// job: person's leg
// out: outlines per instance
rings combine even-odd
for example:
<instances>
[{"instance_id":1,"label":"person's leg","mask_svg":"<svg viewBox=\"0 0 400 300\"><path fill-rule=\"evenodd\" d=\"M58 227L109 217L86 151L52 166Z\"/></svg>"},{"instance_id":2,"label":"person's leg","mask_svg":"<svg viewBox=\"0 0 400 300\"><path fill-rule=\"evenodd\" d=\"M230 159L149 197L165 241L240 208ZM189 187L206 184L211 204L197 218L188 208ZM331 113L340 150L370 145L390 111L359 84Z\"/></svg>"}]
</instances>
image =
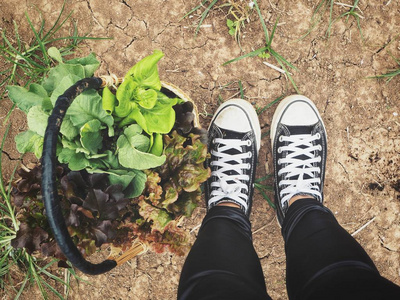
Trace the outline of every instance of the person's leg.
<instances>
[{"instance_id":1,"label":"person's leg","mask_svg":"<svg viewBox=\"0 0 400 300\"><path fill-rule=\"evenodd\" d=\"M251 227L248 217L251 209L255 168L260 142L260 129L257 115L250 103L236 99L224 103L217 111L210 125L208 147L212 157L205 162L211 169L211 176L207 182L205 188L206 199L208 210L207 214L200 229L199 234L187 258L182 271L178 291L178 299L270 299L267 294L264 279L260 262L252 244Z\"/></svg>"},{"instance_id":2,"label":"person's leg","mask_svg":"<svg viewBox=\"0 0 400 300\"><path fill-rule=\"evenodd\" d=\"M400 296L400 288L380 276L372 261L362 248L337 222L334 216L323 204L323 189L327 148L327 139L323 122L314 104L304 96L294 95L283 100L275 112L271 127L271 136L274 162L275 182L275 197L278 219L282 227L282 232L285 242L285 249L287 257L287 291L290 299L392 299L383 297L395 295Z\"/></svg>"},{"instance_id":3,"label":"person's leg","mask_svg":"<svg viewBox=\"0 0 400 300\"><path fill-rule=\"evenodd\" d=\"M331 212L313 198L296 200L289 208L283 223L282 232L284 236L287 261L287 286L289 297L293 299L400 299L400 288L384 278L380 276L374 264L368 255L356 240L345 230L339 224Z\"/></svg>"},{"instance_id":4,"label":"person's leg","mask_svg":"<svg viewBox=\"0 0 400 300\"><path fill-rule=\"evenodd\" d=\"M196 241L191 250L186 260L182 272L178 292L178 299L268 299L263 275L259 259L254 249L251 238L251 226L247 216L238 208L222 206L216 206L207 213Z\"/></svg>"}]
</instances>

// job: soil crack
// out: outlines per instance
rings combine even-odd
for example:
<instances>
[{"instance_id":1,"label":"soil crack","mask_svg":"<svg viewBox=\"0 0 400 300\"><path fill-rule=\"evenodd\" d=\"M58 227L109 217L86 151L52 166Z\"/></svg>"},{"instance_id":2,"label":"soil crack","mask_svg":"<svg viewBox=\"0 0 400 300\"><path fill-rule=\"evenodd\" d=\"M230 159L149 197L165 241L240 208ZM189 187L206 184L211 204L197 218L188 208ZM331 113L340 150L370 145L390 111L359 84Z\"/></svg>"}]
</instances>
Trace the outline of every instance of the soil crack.
<instances>
[{"instance_id":1,"label":"soil crack","mask_svg":"<svg viewBox=\"0 0 400 300\"><path fill-rule=\"evenodd\" d=\"M86 0L87 5L91 13L92 17L96 23L104 29L105 29L103 25L99 22L99 20L95 17L94 12L90 4L90 0Z\"/></svg>"},{"instance_id":2,"label":"soil crack","mask_svg":"<svg viewBox=\"0 0 400 300\"><path fill-rule=\"evenodd\" d=\"M389 37L387 42L383 44L383 46L378 49L375 53L376 54L380 53L380 52L386 48L392 41L392 39L393 38Z\"/></svg>"},{"instance_id":3,"label":"soil crack","mask_svg":"<svg viewBox=\"0 0 400 300\"><path fill-rule=\"evenodd\" d=\"M385 246L385 244L383 239L380 235L379 237L380 243L382 248L383 248L390 252L398 252L398 251L388 248L390 247Z\"/></svg>"},{"instance_id":4,"label":"soil crack","mask_svg":"<svg viewBox=\"0 0 400 300\"><path fill-rule=\"evenodd\" d=\"M126 6L132 11L132 7L128 4L127 4L125 0L122 0L122 4L124 4Z\"/></svg>"},{"instance_id":5,"label":"soil crack","mask_svg":"<svg viewBox=\"0 0 400 300\"><path fill-rule=\"evenodd\" d=\"M6 155L7 156L9 160L14 161L16 161L20 159L18 158L12 158L10 154L7 152L3 150L2 149L2 154Z\"/></svg>"},{"instance_id":6,"label":"soil crack","mask_svg":"<svg viewBox=\"0 0 400 300\"><path fill-rule=\"evenodd\" d=\"M133 42L137 40L136 36L135 38L134 36L129 43L124 47L124 50L131 46L133 43Z\"/></svg>"},{"instance_id":7,"label":"soil crack","mask_svg":"<svg viewBox=\"0 0 400 300\"><path fill-rule=\"evenodd\" d=\"M159 32L158 32L154 38L152 38L152 42L158 43L156 41L156 40L171 24L171 22L168 22L168 24L166 24L164 28ZM146 27L147 29L147 26Z\"/></svg>"}]
</instances>

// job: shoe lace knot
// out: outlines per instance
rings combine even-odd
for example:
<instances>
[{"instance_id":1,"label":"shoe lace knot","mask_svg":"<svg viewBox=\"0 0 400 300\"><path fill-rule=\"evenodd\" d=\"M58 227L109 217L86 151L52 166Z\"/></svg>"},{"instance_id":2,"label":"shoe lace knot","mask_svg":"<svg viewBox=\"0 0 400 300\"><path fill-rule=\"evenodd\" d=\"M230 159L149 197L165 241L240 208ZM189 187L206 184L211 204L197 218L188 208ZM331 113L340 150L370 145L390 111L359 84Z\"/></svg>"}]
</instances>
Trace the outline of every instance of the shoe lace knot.
<instances>
[{"instance_id":1,"label":"shoe lace knot","mask_svg":"<svg viewBox=\"0 0 400 300\"><path fill-rule=\"evenodd\" d=\"M319 154L322 149L321 145L314 142L322 138L319 133L316 134L303 134L287 136L280 136L278 141L286 143L277 149L278 153L283 153L283 157L279 159L277 163L284 166L278 172L278 176L283 176L278 185L283 188L280 192L282 206L294 196L300 194L310 195L320 200L322 197L319 186L321 182L320 173L321 175L321 169L317 165L322 159Z\"/></svg>"},{"instance_id":2,"label":"shoe lace knot","mask_svg":"<svg viewBox=\"0 0 400 300\"><path fill-rule=\"evenodd\" d=\"M252 157L252 151L243 151L246 147L250 147L252 143L250 140L227 139L217 138L213 141L216 145L215 149L211 150L211 155L215 156L216 159L212 161L210 165L212 169L211 176L215 176L219 179L212 182L211 185L212 190L210 196L209 205L224 199L231 200L241 205L246 211L248 207L248 188L246 182L250 181L250 175L245 174L245 170L249 170L252 166L250 164L245 162L245 160Z\"/></svg>"}]
</instances>

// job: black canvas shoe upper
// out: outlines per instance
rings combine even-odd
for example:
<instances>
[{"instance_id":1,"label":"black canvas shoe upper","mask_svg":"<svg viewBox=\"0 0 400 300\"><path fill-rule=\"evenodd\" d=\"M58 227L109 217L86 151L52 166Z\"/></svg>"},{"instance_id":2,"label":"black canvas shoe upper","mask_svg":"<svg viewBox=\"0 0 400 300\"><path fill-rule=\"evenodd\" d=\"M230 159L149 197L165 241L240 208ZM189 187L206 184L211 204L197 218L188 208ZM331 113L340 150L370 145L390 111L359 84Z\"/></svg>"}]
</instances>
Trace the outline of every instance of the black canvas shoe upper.
<instances>
[{"instance_id":1,"label":"black canvas shoe upper","mask_svg":"<svg viewBox=\"0 0 400 300\"><path fill-rule=\"evenodd\" d=\"M284 110L279 119L275 121L275 126L274 139L272 140L273 148L273 158L275 182L274 184L275 194L275 202L277 209L278 222L282 224L284 218L288 209L289 201L294 195L306 195L316 198L321 204L323 201L323 191L327 149L327 141L325 129L322 121L314 106L310 107L310 111L314 110L315 117L318 121L314 124L308 125L286 125L282 121L286 111ZM309 105L306 101L302 105ZM291 105L290 100L287 105Z\"/></svg>"},{"instance_id":2,"label":"black canvas shoe upper","mask_svg":"<svg viewBox=\"0 0 400 300\"><path fill-rule=\"evenodd\" d=\"M236 120L239 122L247 122L251 129L245 132L240 132L227 128L223 128L224 124L217 125L216 121L224 110L228 105L219 110L216 114L209 128L208 139L208 147L211 157L206 160L206 165L211 168L211 176L207 181L205 185L206 200L208 209L213 207L222 202L230 202L239 205L248 217L251 211L257 157L259 146L259 137L255 133L259 128L259 124L252 124L251 118L246 117L242 120ZM245 116L247 116L247 112L238 106L237 109L242 109Z\"/></svg>"}]
</instances>

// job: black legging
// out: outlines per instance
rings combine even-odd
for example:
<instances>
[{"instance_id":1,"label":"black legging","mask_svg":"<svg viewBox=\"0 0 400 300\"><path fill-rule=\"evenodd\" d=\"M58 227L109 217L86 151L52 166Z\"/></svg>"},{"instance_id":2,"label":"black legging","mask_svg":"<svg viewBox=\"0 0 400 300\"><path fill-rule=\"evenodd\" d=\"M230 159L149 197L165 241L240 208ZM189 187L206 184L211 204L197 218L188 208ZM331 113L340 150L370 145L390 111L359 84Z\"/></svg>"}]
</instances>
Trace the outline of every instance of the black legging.
<instances>
[{"instance_id":1,"label":"black legging","mask_svg":"<svg viewBox=\"0 0 400 300\"><path fill-rule=\"evenodd\" d=\"M313 199L300 199L291 205L283 223L282 232L284 237L287 260L286 276L289 299L395 299L400 299L400 287L380 276L373 262L359 244L340 226L331 212ZM197 239L185 262L181 275L178 291L178 300L211 299L271 299L267 293L261 265L252 243L251 225L248 219L240 209L222 206L216 206L208 212L204 220Z\"/></svg>"}]
</instances>

